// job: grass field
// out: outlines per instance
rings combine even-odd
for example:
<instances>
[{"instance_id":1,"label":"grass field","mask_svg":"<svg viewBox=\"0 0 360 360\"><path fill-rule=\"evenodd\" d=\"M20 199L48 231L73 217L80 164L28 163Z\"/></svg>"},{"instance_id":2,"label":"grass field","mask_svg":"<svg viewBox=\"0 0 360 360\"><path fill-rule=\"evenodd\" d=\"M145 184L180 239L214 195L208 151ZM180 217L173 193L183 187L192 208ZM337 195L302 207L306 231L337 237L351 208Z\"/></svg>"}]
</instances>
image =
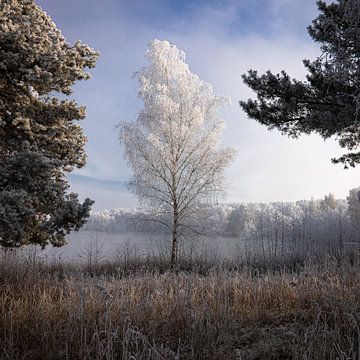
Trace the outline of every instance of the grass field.
<instances>
[{"instance_id":1,"label":"grass field","mask_svg":"<svg viewBox=\"0 0 360 360\"><path fill-rule=\"evenodd\" d=\"M360 359L360 260L355 256L326 258L310 263L289 259L274 263L223 264L215 266L203 262L181 263L178 273L170 273L161 259L149 259L143 262L103 263L91 268L87 266L35 263L15 258L2 259L0 266L0 359L330 359Z\"/></svg>"}]
</instances>

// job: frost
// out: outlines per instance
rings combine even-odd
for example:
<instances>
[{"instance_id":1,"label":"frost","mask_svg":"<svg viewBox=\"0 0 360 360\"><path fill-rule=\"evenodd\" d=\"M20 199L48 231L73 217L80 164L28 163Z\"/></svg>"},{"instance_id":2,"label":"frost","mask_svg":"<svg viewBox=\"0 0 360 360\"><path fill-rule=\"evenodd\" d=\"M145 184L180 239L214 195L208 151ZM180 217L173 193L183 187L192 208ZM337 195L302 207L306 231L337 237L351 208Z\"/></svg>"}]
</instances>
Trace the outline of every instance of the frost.
<instances>
[{"instance_id":1,"label":"frost","mask_svg":"<svg viewBox=\"0 0 360 360\"><path fill-rule=\"evenodd\" d=\"M68 187L65 174L74 168L84 166L86 159L84 148L86 140L81 128L73 122L84 118L85 114L84 107L77 105L75 101L67 99L61 100L55 97L55 93L71 94L73 84L79 80L88 79L89 75L86 70L95 66L98 53L86 45L78 42L73 46L67 43L65 39L52 21L33 0L1 0L0 5L0 202L0 246L15 247L30 243L35 243L44 246L50 242L57 247L64 244L66 234L71 230L78 230L88 217L92 201L88 199L82 204L78 201L76 194L67 193Z\"/></svg>"},{"instance_id":2,"label":"frost","mask_svg":"<svg viewBox=\"0 0 360 360\"><path fill-rule=\"evenodd\" d=\"M176 256L177 238L183 228L188 227L189 220L203 204L213 200L223 193L224 178L223 171L232 161L235 150L228 148L222 150L219 146L224 122L218 117L217 111L218 107L227 103L228 99L214 94L212 87L191 73L185 61L185 53L166 41L155 40L150 43L146 54L149 64L137 73L139 85L139 97L144 101L144 109L135 121L121 124L120 138L125 150L125 155L134 172L131 189L143 203L165 214L171 214L172 220L167 223L173 234L173 244L172 265Z\"/></svg>"}]
</instances>

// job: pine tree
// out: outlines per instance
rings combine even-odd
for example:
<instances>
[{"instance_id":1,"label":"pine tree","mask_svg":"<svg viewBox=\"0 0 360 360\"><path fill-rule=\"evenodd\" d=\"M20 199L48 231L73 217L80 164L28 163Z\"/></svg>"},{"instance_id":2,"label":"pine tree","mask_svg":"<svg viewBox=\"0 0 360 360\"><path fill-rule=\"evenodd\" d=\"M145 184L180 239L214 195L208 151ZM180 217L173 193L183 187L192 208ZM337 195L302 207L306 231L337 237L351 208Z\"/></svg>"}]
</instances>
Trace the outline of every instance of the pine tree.
<instances>
[{"instance_id":1,"label":"pine tree","mask_svg":"<svg viewBox=\"0 0 360 360\"><path fill-rule=\"evenodd\" d=\"M84 166L86 159L84 148L86 140L81 128L75 121L85 118L85 109L66 97L72 93L72 86L77 80L87 80L90 76L84 69L94 67L98 53L80 42L70 46L52 21L33 0L0 0L0 244L4 247L17 247L27 244L32 244L62 246L65 241L65 236L69 231L79 229L88 216L92 201L88 199L80 204L77 194L67 192L69 186L66 180L66 174L75 168Z\"/></svg>"},{"instance_id":2,"label":"pine tree","mask_svg":"<svg viewBox=\"0 0 360 360\"><path fill-rule=\"evenodd\" d=\"M240 101L240 105L250 117L265 125L270 129L278 129L283 133L295 138L302 134L318 133L325 139L335 136L342 147L349 151L343 155L331 161L353 167L360 162L359 142L360 138L359 114L360 106L360 2L356 0L338 0L330 5L323 1L317 1L318 8L320 13L308 28L309 33L313 40L321 45L322 55L314 61L304 60L304 64L308 71L307 81L300 81L293 79L284 71L276 75L269 71L263 75L258 75L257 71L251 70L243 76L244 82L257 93L257 100Z\"/></svg>"}]
</instances>

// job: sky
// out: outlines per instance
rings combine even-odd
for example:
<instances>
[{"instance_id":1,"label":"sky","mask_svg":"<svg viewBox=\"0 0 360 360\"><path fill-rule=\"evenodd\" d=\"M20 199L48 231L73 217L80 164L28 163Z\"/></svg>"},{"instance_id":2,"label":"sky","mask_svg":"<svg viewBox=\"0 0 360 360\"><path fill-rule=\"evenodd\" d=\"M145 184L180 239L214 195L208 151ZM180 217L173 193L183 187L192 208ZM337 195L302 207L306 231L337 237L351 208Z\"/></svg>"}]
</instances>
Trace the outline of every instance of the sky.
<instances>
[{"instance_id":1,"label":"sky","mask_svg":"<svg viewBox=\"0 0 360 360\"><path fill-rule=\"evenodd\" d=\"M36 0L37 4L50 16L70 43L79 40L100 51L101 55L96 66L92 71L92 79L75 85L73 96L79 104L86 104L88 117L81 123L88 138L86 149L88 156L87 166L75 170L69 177L72 191L78 192L81 198L89 197L95 200L94 210L114 208L130 208L138 206L137 200L128 190L126 185L132 174L123 155L123 150L119 143L116 123L134 120L142 107L141 99L137 97L137 82L133 74L147 63L144 56L148 43L154 39L167 40L186 52L186 60L191 70L203 80L211 84L217 94L229 96L233 105L221 108L220 113L226 124L223 140L224 145L233 147L238 151L235 160L226 171L227 183L227 202L235 203L246 202L292 201L322 197L331 191L337 198L345 198L349 189L360 185L360 169L344 170L342 165L333 165L330 159L344 153L335 140L324 141L317 135L307 135L295 140L267 128L248 118L238 105L238 101L254 97L254 93L242 83L241 75L250 69L278 72L284 69L293 77L303 80L306 73L302 64L302 59L313 59L320 54L318 47L308 36L306 28L317 15L315 0L62 0Z\"/></svg>"}]
</instances>

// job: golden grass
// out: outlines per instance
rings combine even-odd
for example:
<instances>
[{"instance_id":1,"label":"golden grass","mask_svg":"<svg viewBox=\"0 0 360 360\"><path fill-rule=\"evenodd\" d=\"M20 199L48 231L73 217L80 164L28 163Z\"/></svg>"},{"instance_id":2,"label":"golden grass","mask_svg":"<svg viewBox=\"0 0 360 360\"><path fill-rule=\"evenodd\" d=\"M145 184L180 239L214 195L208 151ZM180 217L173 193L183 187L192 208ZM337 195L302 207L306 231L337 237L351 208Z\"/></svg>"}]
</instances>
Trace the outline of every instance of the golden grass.
<instances>
[{"instance_id":1,"label":"golden grass","mask_svg":"<svg viewBox=\"0 0 360 360\"><path fill-rule=\"evenodd\" d=\"M360 265L338 264L328 261L316 266L305 267L301 273L276 272L253 276L251 271L210 271L204 276L194 273L181 273L139 271L125 277L114 275L100 275L91 277L86 271L63 268L54 270L49 267L7 263L1 264L0 287L0 359L330 359L359 359L360 331Z\"/></svg>"}]
</instances>

